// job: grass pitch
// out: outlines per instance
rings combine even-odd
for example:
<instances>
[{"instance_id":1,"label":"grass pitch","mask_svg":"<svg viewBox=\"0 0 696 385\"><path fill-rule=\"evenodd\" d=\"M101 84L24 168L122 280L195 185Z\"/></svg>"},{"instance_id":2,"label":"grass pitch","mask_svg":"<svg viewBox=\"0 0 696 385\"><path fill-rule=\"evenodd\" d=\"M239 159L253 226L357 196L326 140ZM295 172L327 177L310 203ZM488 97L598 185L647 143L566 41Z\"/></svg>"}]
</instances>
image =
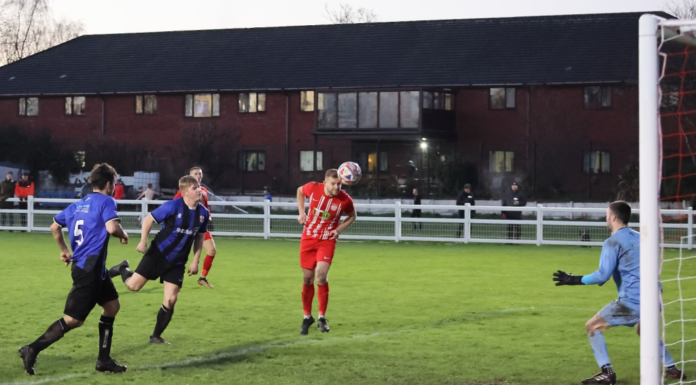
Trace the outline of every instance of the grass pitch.
<instances>
[{"instance_id":1,"label":"grass pitch","mask_svg":"<svg viewBox=\"0 0 696 385\"><path fill-rule=\"evenodd\" d=\"M98 373L93 370L97 353L99 311L95 309L82 327L71 332L39 355L33 378L24 373L16 349L40 336L61 315L71 283L69 270L60 263L56 246L49 234L0 232L0 260L5 267L0 289L0 383L171 384L298 384L303 383L326 384L564 384L577 383L598 370L584 331L584 323L617 295L613 281L602 287L554 287L551 274L558 268L581 275L593 272L598 264L600 248L406 243L340 242L330 275L331 295L327 315L332 331L323 335L313 326L309 336L298 336L302 317L299 241L215 238L219 251L208 279L217 287L213 291L197 286L194 277L186 277L172 322L163 335L172 345L152 346L148 342L163 295L160 283L151 280L140 293L129 293L120 281L115 282L121 296L121 310L115 322L112 356L130 368L120 375ZM639 341L633 328L619 327L605 333L613 366L621 384L639 384ZM138 234L131 234L131 244L123 246L112 240L109 251L108 265L127 259L136 267L141 256L135 250ZM684 296L696 297L696 284L682 282ZM668 341L680 339L681 325L668 328ZM682 264L682 275L696 275L694 262ZM696 359L696 348L686 345L685 358ZM665 297L673 296L677 286L665 284ZM669 264L663 275L675 275L677 264ZM696 309L687 302L687 317L696 318ZM696 337L694 327L687 323L687 339ZM696 376L696 365L686 366L686 373ZM681 349L672 348L675 359L681 358Z\"/></svg>"}]
</instances>

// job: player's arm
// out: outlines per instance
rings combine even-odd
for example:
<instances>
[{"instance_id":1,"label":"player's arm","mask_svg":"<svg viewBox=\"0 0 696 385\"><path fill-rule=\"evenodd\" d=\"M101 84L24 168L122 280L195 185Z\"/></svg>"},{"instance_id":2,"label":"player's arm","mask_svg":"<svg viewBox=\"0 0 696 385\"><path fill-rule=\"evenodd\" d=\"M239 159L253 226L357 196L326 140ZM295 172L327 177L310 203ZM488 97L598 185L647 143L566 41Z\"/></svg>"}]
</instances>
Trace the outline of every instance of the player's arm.
<instances>
[{"instance_id":1,"label":"player's arm","mask_svg":"<svg viewBox=\"0 0 696 385\"><path fill-rule=\"evenodd\" d=\"M346 229L354 222L357 217L356 211L354 209L351 213L347 213L347 217L336 229L331 231L330 234L329 239L338 239L338 238L342 232Z\"/></svg>"},{"instance_id":2,"label":"player's arm","mask_svg":"<svg viewBox=\"0 0 696 385\"><path fill-rule=\"evenodd\" d=\"M57 244L60 250L60 259L65 263L66 267L69 266L70 260L73 257L65 241L61 225L55 222L50 226L50 229L53 237Z\"/></svg>"},{"instance_id":3,"label":"player's arm","mask_svg":"<svg viewBox=\"0 0 696 385\"><path fill-rule=\"evenodd\" d=\"M193 246L194 255L193 260L189 267L188 272L188 276L198 274L198 268L200 257L202 252L205 235L205 233L198 233L194 241Z\"/></svg>"},{"instance_id":4,"label":"player's arm","mask_svg":"<svg viewBox=\"0 0 696 385\"><path fill-rule=\"evenodd\" d=\"M154 220L152 214L148 214L145 218L142 223L141 239L140 242L136 248L137 252L145 253L147 249L147 245L148 237L152 227Z\"/></svg>"},{"instance_id":5,"label":"player's arm","mask_svg":"<svg viewBox=\"0 0 696 385\"><path fill-rule=\"evenodd\" d=\"M596 284L601 286L611 278L617 265L620 252L619 245L615 244L611 247L606 240L602 249L600 258L599 269L589 275L583 277L582 282L587 285Z\"/></svg>"},{"instance_id":6,"label":"player's arm","mask_svg":"<svg viewBox=\"0 0 696 385\"><path fill-rule=\"evenodd\" d=\"M119 220L114 219L107 222L106 227L107 232L113 236L119 238L121 243L125 245L128 243L129 236L123 228Z\"/></svg>"},{"instance_id":7,"label":"player's arm","mask_svg":"<svg viewBox=\"0 0 696 385\"><path fill-rule=\"evenodd\" d=\"M302 186L297 189L297 202L299 215L298 216L298 221L300 224L304 224L306 220L305 201L305 196L303 190L303 186Z\"/></svg>"}]
</instances>

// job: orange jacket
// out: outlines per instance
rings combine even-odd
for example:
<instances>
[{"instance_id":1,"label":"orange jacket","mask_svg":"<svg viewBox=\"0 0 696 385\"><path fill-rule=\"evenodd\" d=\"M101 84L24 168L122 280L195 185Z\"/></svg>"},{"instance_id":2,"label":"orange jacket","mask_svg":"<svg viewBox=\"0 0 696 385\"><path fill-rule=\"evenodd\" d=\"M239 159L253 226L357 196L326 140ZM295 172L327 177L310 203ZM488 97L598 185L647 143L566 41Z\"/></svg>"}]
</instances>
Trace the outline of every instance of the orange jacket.
<instances>
[{"instance_id":1,"label":"orange jacket","mask_svg":"<svg viewBox=\"0 0 696 385\"><path fill-rule=\"evenodd\" d=\"M25 199L29 196L33 196L34 194L34 186L33 182L30 181L24 182L20 180L16 183L15 190L15 194L18 198L23 199L21 198Z\"/></svg>"}]
</instances>

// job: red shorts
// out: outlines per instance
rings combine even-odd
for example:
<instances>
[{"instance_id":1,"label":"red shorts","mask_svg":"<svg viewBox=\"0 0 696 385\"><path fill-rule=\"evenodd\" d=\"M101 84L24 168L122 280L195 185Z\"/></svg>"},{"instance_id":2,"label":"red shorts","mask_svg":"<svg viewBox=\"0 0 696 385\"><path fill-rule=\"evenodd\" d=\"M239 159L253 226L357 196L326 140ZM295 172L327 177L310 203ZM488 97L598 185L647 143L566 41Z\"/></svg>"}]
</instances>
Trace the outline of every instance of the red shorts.
<instances>
[{"instance_id":1,"label":"red shorts","mask_svg":"<svg viewBox=\"0 0 696 385\"><path fill-rule=\"evenodd\" d=\"M304 238L301 240L300 253L300 264L303 269L314 269L318 262L325 262L331 264L335 253L336 240L330 240L308 239Z\"/></svg>"},{"instance_id":2,"label":"red shorts","mask_svg":"<svg viewBox=\"0 0 696 385\"><path fill-rule=\"evenodd\" d=\"M214 239L213 238L211 234L210 231L207 231L204 236L204 241L210 240Z\"/></svg>"}]
</instances>

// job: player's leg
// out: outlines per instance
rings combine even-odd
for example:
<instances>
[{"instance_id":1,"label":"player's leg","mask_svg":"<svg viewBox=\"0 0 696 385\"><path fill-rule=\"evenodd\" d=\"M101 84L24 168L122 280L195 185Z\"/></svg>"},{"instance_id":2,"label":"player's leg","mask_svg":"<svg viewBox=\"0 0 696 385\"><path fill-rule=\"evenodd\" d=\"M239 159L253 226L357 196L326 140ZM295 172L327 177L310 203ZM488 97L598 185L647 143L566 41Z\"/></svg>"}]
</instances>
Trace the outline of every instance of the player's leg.
<instances>
[{"instance_id":1,"label":"player's leg","mask_svg":"<svg viewBox=\"0 0 696 385\"><path fill-rule=\"evenodd\" d=\"M317 251L316 256L317 265L316 270L316 278L318 295L319 309L319 317L317 323L319 329L323 332L329 332L330 330L327 319L325 317L329 299L329 291L328 274L335 252L336 240L329 240L327 241L322 241Z\"/></svg>"},{"instance_id":2,"label":"player's leg","mask_svg":"<svg viewBox=\"0 0 696 385\"><path fill-rule=\"evenodd\" d=\"M677 366L668 349L664 346L664 342L660 338L659 345L659 352L660 362L664 363L665 369L665 376L677 379L685 379L687 378L686 374L681 371ZM640 337L640 321L636 325L636 332ZM664 358L663 355L663 350L664 352Z\"/></svg>"},{"instance_id":3,"label":"player's leg","mask_svg":"<svg viewBox=\"0 0 696 385\"><path fill-rule=\"evenodd\" d=\"M203 246L206 251L206 256L204 260L203 267L201 275L197 281L199 285L212 289L215 287L209 283L207 279L207 276L211 267L216 254L216 246L213 238L210 232L206 232L204 240Z\"/></svg>"},{"instance_id":4,"label":"player's leg","mask_svg":"<svg viewBox=\"0 0 696 385\"><path fill-rule=\"evenodd\" d=\"M158 313L155 327L153 333L150 338L150 343L165 343L161 336L161 335L167 327L173 317L174 307L177 301L181 287L175 283L164 281L164 300Z\"/></svg>"},{"instance_id":5,"label":"player's leg","mask_svg":"<svg viewBox=\"0 0 696 385\"><path fill-rule=\"evenodd\" d=\"M582 381L582 383L595 383L614 384L616 381L616 375L613 371L609 358L606 343L603 336L603 332L613 326L602 317L601 311L585 323L586 330L592 349L593 353L601 371L593 376Z\"/></svg>"},{"instance_id":6,"label":"player's leg","mask_svg":"<svg viewBox=\"0 0 696 385\"><path fill-rule=\"evenodd\" d=\"M303 274L303 287L301 293L304 315L300 333L302 335L307 335L309 328L315 321L311 314L313 301L315 293L314 280L315 282L316 254L317 250L316 249L317 242L314 240L301 240L300 255L300 264Z\"/></svg>"},{"instance_id":7,"label":"player's leg","mask_svg":"<svg viewBox=\"0 0 696 385\"><path fill-rule=\"evenodd\" d=\"M102 281L101 289L98 300L99 305L103 308L98 328L99 332L99 349L95 369L101 372L111 372L116 373L125 372L128 368L124 365L119 365L110 355L113 336L113 327L116 316L120 309L120 304L117 292L110 277Z\"/></svg>"}]
</instances>

